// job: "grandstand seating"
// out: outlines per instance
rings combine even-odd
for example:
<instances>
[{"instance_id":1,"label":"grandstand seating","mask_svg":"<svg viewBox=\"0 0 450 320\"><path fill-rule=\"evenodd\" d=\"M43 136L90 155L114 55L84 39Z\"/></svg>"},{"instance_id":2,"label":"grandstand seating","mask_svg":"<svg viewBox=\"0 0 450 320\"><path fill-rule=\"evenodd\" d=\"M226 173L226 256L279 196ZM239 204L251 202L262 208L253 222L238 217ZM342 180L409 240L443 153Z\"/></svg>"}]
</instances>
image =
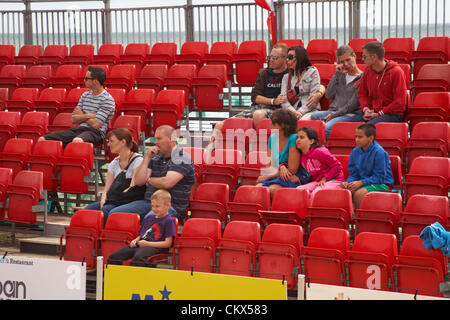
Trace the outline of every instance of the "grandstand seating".
<instances>
[{"instance_id":1,"label":"grandstand seating","mask_svg":"<svg viewBox=\"0 0 450 320\"><path fill-rule=\"evenodd\" d=\"M403 173L405 171L402 162L401 158L399 156L391 155L389 157L391 169L393 176L394 179L393 192L399 192L403 196L404 192Z\"/></svg>"},{"instance_id":2,"label":"grandstand seating","mask_svg":"<svg viewBox=\"0 0 450 320\"><path fill-rule=\"evenodd\" d=\"M34 149L28 159L28 163L31 171L38 171L43 173L43 189L50 191L56 191L58 182L57 175L57 163L63 152L62 141L42 140L35 143Z\"/></svg>"},{"instance_id":3,"label":"grandstand seating","mask_svg":"<svg viewBox=\"0 0 450 320\"><path fill-rule=\"evenodd\" d=\"M114 65L119 63L120 61L120 57L123 53L123 45L121 44L102 44L98 50L97 55L94 55L93 58L92 62L95 64L99 64Z\"/></svg>"},{"instance_id":4,"label":"grandstand seating","mask_svg":"<svg viewBox=\"0 0 450 320\"><path fill-rule=\"evenodd\" d=\"M334 190L322 189L316 192L310 207L308 207L308 213L306 219L308 223L309 233L318 227L328 227L341 228L346 230L353 229L352 217L353 211L352 196L350 191L346 189L338 189Z\"/></svg>"},{"instance_id":5,"label":"grandstand seating","mask_svg":"<svg viewBox=\"0 0 450 320\"><path fill-rule=\"evenodd\" d=\"M129 242L138 236L140 225L140 218L139 214L119 212L115 212L108 216L104 227L101 231L99 239L101 247L101 252L104 264L106 264L111 253L129 244Z\"/></svg>"},{"instance_id":6,"label":"grandstand seating","mask_svg":"<svg viewBox=\"0 0 450 320\"><path fill-rule=\"evenodd\" d=\"M266 168L269 164L270 160L267 155L267 152L263 151L250 151L247 155L245 159L245 163L239 168L239 173L237 177L238 178L238 182L240 186L247 185L256 185L257 178L261 175L262 169Z\"/></svg>"},{"instance_id":7,"label":"grandstand seating","mask_svg":"<svg viewBox=\"0 0 450 320\"><path fill-rule=\"evenodd\" d=\"M161 90L156 97L155 101L152 106L152 123L151 127L153 136L158 127L162 125L169 125L175 128L180 128L182 118L185 113L185 108L186 104L185 94L183 90L176 90L169 89L165 90Z\"/></svg>"},{"instance_id":8,"label":"grandstand seating","mask_svg":"<svg viewBox=\"0 0 450 320\"><path fill-rule=\"evenodd\" d=\"M42 172L33 171L29 171L25 169L18 172L13 179L13 183L8 185L7 193L8 197L7 221L22 224L34 224L36 221L38 207L35 207L38 205L42 195L43 187L43 176Z\"/></svg>"},{"instance_id":9,"label":"grandstand seating","mask_svg":"<svg viewBox=\"0 0 450 320\"><path fill-rule=\"evenodd\" d=\"M266 60L267 52L267 48L265 40L247 40L241 42L238 49L234 62L235 66L235 83L242 86L253 86L258 74L259 70L264 67L264 64Z\"/></svg>"},{"instance_id":10,"label":"grandstand seating","mask_svg":"<svg viewBox=\"0 0 450 320\"><path fill-rule=\"evenodd\" d=\"M355 236L352 249L347 252L347 257L345 264L348 270L348 282L351 287L375 289L380 290L392 291L394 287L392 271L392 266L395 262L395 259L398 254L397 240L394 234L377 233L367 232L362 232ZM376 273L376 277L372 276Z\"/></svg>"},{"instance_id":11,"label":"grandstand seating","mask_svg":"<svg viewBox=\"0 0 450 320\"><path fill-rule=\"evenodd\" d=\"M104 225L103 220L103 212L100 210L86 210L82 209L75 212L72 217L69 226L65 228L65 233L60 238L60 259L64 258L65 261L72 261L85 262L88 270L96 268L96 257L98 253L99 238ZM65 243L64 254L62 251L63 244L63 239L65 239Z\"/></svg>"},{"instance_id":12,"label":"grandstand seating","mask_svg":"<svg viewBox=\"0 0 450 320\"><path fill-rule=\"evenodd\" d=\"M334 64L336 60L337 40L335 39L313 39L309 41L306 49L310 60L312 64L325 63Z\"/></svg>"},{"instance_id":13,"label":"grandstand seating","mask_svg":"<svg viewBox=\"0 0 450 320\"><path fill-rule=\"evenodd\" d=\"M438 222L443 226L447 226L449 215L449 201L447 196L437 196L422 194L415 194L407 200L405 208L400 217L399 224L402 230L402 240L406 239L409 235L419 235L424 228L429 225Z\"/></svg>"},{"instance_id":14,"label":"grandstand seating","mask_svg":"<svg viewBox=\"0 0 450 320\"><path fill-rule=\"evenodd\" d=\"M65 63L65 60L68 55L68 45L64 44L50 44L45 47L42 55L38 59L38 64L51 65L53 74L54 74L58 66Z\"/></svg>"},{"instance_id":15,"label":"grandstand seating","mask_svg":"<svg viewBox=\"0 0 450 320\"><path fill-rule=\"evenodd\" d=\"M118 116L118 112L117 111L122 109L122 104L126 99L127 90L123 88L107 88L106 90L113 98L115 102L115 113L113 117L112 121Z\"/></svg>"},{"instance_id":16,"label":"grandstand seating","mask_svg":"<svg viewBox=\"0 0 450 320\"><path fill-rule=\"evenodd\" d=\"M260 224L256 222L246 221L231 221L226 226L222 236L219 240L217 248L219 258L218 269L218 273L225 274L245 276L253 276L256 268L256 251L261 240L261 231Z\"/></svg>"},{"instance_id":17,"label":"grandstand seating","mask_svg":"<svg viewBox=\"0 0 450 320\"><path fill-rule=\"evenodd\" d=\"M398 240L399 239L398 226L399 219L403 209L403 204L401 195L399 193L379 192L370 192L363 197L360 208L355 210L355 233L358 234L362 232L374 232L395 234Z\"/></svg>"},{"instance_id":18,"label":"grandstand seating","mask_svg":"<svg viewBox=\"0 0 450 320\"><path fill-rule=\"evenodd\" d=\"M103 69L106 73L106 77L108 78L110 73L110 69L111 69L110 65L106 64L92 64L85 66L81 72L79 77L77 81L77 86L81 88L84 88L85 86L85 79L84 81L87 72L88 72L89 67L98 67Z\"/></svg>"},{"instance_id":19,"label":"grandstand seating","mask_svg":"<svg viewBox=\"0 0 450 320\"><path fill-rule=\"evenodd\" d=\"M405 179L404 185L405 193L404 199L406 204L408 202L410 197L416 194L420 194L444 196L448 196L448 185L450 166L450 160L445 157L435 157L419 156L414 159L411 165L408 173L404 175Z\"/></svg>"},{"instance_id":20,"label":"grandstand seating","mask_svg":"<svg viewBox=\"0 0 450 320\"><path fill-rule=\"evenodd\" d=\"M374 41L380 41L376 38L352 38L348 43L348 45L352 48L355 53L356 57L356 62L361 64L365 62L363 60L362 57L362 48L366 43Z\"/></svg>"},{"instance_id":21,"label":"grandstand seating","mask_svg":"<svg viewBox=\"0 0 450 320\"><path fill-rule=\"evenodd\" d=\"M321 84L327 87L331 79L335 73L336 71L336 64L322 63L317 63L313 65L316 67L319 73Z\"/></svg>"},{"instance_id":22,"label":"grandstand seating","mask_svg":"<svg viewBox=\"0 0 450 320\"><path fill-rule=\"evenodd\" d=\"M270 210L271 204L270 191L268 187L244 185L237 188L233 200L228 203L228 214L231 221L250 221L262 223L260 211L266 211Z\"/></svg>"},{"instance_id":23,"label":"grandstand seating","mask_svg":"<svg viewBox=\"0 0 450 320\"><path fill-rule=\"evenodd\" d=\"M15 56L14 60L14 64L22 65L26 65L27 69L33 65L37 64L40 56L42 55L42 46L40 45L31 45L27 44L29 45L24 45L20 48L17 56Z\"/></svg>"},{"instance_id":24,"label":"grandstand seating","mask_svg":"<svg viewBox=\"0 0 450 320\"><path fill-rule=\"evenodd\" d=\"M402 64L411 64L411 59L412 53L415 48L415 42L414 38L410 37L406 37L402 38L386 38L383 42L383 46L385 50L385 58L391 60L395 61Z\"/></svg>"},{"instance_id":25,"label":"grandstand seating","mask_svg":"<svg viewBox=\"0 0 450 320\"><path fill-rule=\"evenodd\" d=\"M330 135L327 139L326 143L328 148L331 153L336 154L350 154L353 149L356 145L355 138L355 129L364 122L338 122L333 126L331 130Z\"/></svg>"},{"instance_id":26,"label":"grandstand seating","mask_svg":"<svg viewBox=\"0 0 450 320\"><path fill-rule=\"evenodd\" d=\"M88 193L89 184L84 178L90 176L90 172L93 168L93 144L84 142L70 142L65 148L63 154L59 159L57 165L60 178L59 183L59 192L79 194Z\"/></svg>"},{"instance_id":27,"label":"grandstand seating","mask_svg":"<svg viewBox=\"0 0 450 320\"><path fill-rule=\"evenodd\" d=\"M165 78L167 77L168 69L168 65L158 64L150 64L144 66L140 74L136 79L136 84L137 88L142 89L153 89L156 95L163 87Z\"/></svg>"},{"instance_id":28,"label":"grandstand seating","mask_svg":"<svg viewBox=\"0 0 450 320\"><path fill-rule=\"evenodd\" d=\"M6 108L9 112L13 111L14 112L21 112L21 117L27 112L33 111L35 105L35 101L38 100L39 94L39 89L35 88L17 88L14 92L10 100L6 100Z\"/></svg>"},{"instance_id":29,"label":"grandstand seating","mask_svg":"<svg viewBox=\"0 0 450 320\"><path fill-rule=\"evenodd\" d=\"M389 155L395 155L399 156L402 160L402 162L405 162L406 158L405 152L408 141L408 136L409 130L407 122L396 123L380 122L375 125L377 131L376 140L383 148Z\"/></svg>"},{"instance_id":30,"label":"grandstand seating","mask_svg":"<svg viewBox=\"0 0 450 320\"><path fill-rule=\"evenodd\" d=\"M450 117L450 92L422 92L417 95L414 99L412 104L408 107L405 121L409 122L409 126L411 133L414 129L414 126L419 122L447 122Z\"/></svg>"},{"instance_id":31,"label":"grandstand seating","mask_svg":"<svg viewBox=\"0 0 450 320\"><path fill-rule=\"evenodd\" d=\"M62 101L62 104L60 108L61 112L63 112L72 113L73 109L77 106L82 94L87 91L91 90L87 88L74 88L67 92L67 94Z\"/></svg>"},{"instance_id":32,"label":"grandstand seating","mask_svg":"<svg viewBox=\"0 0 450 320\"><path fill-rule=\"evenodd\" d=\"M344 285L346 280L346 274L344 264L347 253L350 249L350 236L348 230L334 228L318 227L312 231L309 236L307 246L304 247L302 256L305 276L308 280L314 283L337 285Z\"/></svg>"},{"instance_id":33,"label":"grandstand seating","mask_svg":"<svg viewBox=\"0 0 450 320\"><path fill-rule=\"evenodd\" d=\"M0 166L0 221L2 221L5 219L5 215L7 202L7 190L9 185L12 184L12 169L10 168L1 168Z\"/></svg>"},{"instance_id":34,"label":"grandstand seating","mask_svg":"<svg viewBox=\"0 0 450 320\"><path fill-rule=\"evenodd\" d=\"M288 47L289 48L296 46L300 46L304 47L304 41L301 39L281 39L280 41L279 39L277 43L285 43Z\"/></svg>"},{"instance_id":35,"label":"grandstand seating","mask_svg":"<svg viewBox=\"0 0 450 320\"><path fill-rule=\"evenodd\" d=\"M178 237L174 247L174 268L180 270L207 272L214 272L216 264L216 248L221 237L221 225L219 219L199 218L189 218L184 224L182 230L181 237Z\"/></svg>"},{"instance_id":36,"label":"grandstand seating","mask_svg":"<svg viewBox=\"0 0 450 320\"><path fill-rule=\"evenodd\" d=\"M34 108L36 111L47 112L49 113L49 119L50 123L52 123L56 115L61 112L62 103L67 94L67 90L64 88L46 88L40 93L39 98L34 101Z\"/></svg>"},{"instance_id":37,"label":"grandstand seating","mask_svg":"<svg viewBox=\"0 0 450 320\"><path fill-rule=\"evenodd\" d=\"M5 144L2 152L0 152L0 167L12 168L13 172L13 179L15 178L19 171L28 169L28 159L32 152L33 148L33 140L30 139L12 138L7 140Z\"/></svg>"},{"instance_id":38,"label":"grandstand seating","mask_svg":"<svg viewBox=\"0 0 450 320\"><path fill-rule=\"evenodd\" d=\"M144 132L146 136L150 136L151 132L150 121L150 114L153 102L154 102L156 94L154 89L144 89L140 88L138 89L133 89L128 92L125 101L122 102L120 111L125 115L132 115L141 116L140 131Z\"/></svg>"},{"instance_id":39,"label":"grandstand seating","mask_svg":"<svg viewBox=\"0 0 450 320\"><path fill-rule=\"evenodd\" d=\"M194 79L197 75L199 68L194 64L176 64L171 67L168 71L167 76L164 80L163 86L167 89L174 90L183 90L185 94L185 105L188 105L192 110L193 106L193 90L192 83Z\"/></svg>"},{"instance_id":40,"label":"grandstand seating","mask_svg":"<svg viewBox=\"0 0 450 320\"><path fill-rule=\"evenodd\" d=\"M325 122L321 120L297 120L297 128L299 129L303 127L310 127L316 130L319 140L322 144L325 144Z\"/></svg>"},{"instance_id":41,"label":"grandstand seating","mask_svg":"<svg viewBox=\"0 0 450 320\"><path fill-rule=\"evenodd\" d=\"M109 129L112 130L119 128L125 128L129 130L131 132L133 140L138 144L141 139L141 131L142 133L141 124L141 116L137 115L119 115L112 121L112 125L110 125ZM116 155L111 158L110 156L110 161L112 161Z\"/></svg>"},{"instance_id":42,"label":"grandstand seating","mask_svg":"<svg viewBox=\"0 0 450 320\"><path fill-rule=\"evenodd\" d=\"M1 70L2 66L10 64L13 64L15 55L15 46L13 45L7 44L3 44L1 45L0 46L0 68Z\"/></svg>"},{"instance_id":43,"label":"grandstand seating","mask_svg":"<svg viewBox=\"0 0 450 320\"><path fill-rule=\"evenodd\" d=\"M200 175L203 169L203 165L205 162L205 150L204 148L196 147L182 147L183 151L187 153L191 158L193 162L196 173ZM201 182L196 179L196 182Z\"/></svg>"},{"instance_id":44,"label":"grandstand seating","mask_svg":"<svg viewBox=\"0 0 450 320\"><path fill-rule=\"evenodd\" d=\"M144 65L149 64L160 64L167 65L169 68L174 62L175 56L177 52L177 44L174 42L159 42L154 44L153 45L149 55L146 56L144 60Z\"/></svg>"},{"instance_id":45,"label":"grandstand seating","mask_svg":"<svg viewBox=\"0 0 450 320\"><path fill-rule=\"evenodd\" d=\"M47 65L33 65L27 70L26 74L23 78L21 87L24 88L28 87L29 88L37 88L40 90L46 89L49 85L50 78L52 74L51 66Z\"/></svg>"},{"instance_id":46,"label":"grandstand seating","mask_svg":"<svg viewBox=\"0 0 450 320\"><path fill-rule=\"evenodd\" d=\"M109 75L106 80L104 84L106 88L110 89L115 88L124 89L128 92L134 87L136 74L136 66L133 64L125 65L127 64L117 64L112 67Z\"/></svg>"},{"instance_id":47,"label":"grandstand seating","mask_svg":"<svg viewBox=\"0 0 450 320\"><path fill-rule=\"evenodd\" d=\"M144 60L150 52L150 45L147 43L131 43L126 46L123 54L120 57L120 64L132 64L136 66L136 74L140 74Z\"/></svg>"},{"instance_id":48,"label":"grandstand seating","mask_svg":"<svg viewBox=\"0 0 450 320\"><path fill-rule=\"evenodd\" d=\"M78 127L78 124L73 124L72 121L72 114L70 113L62 112L58 114L57 114L53 120L53 122L47 126L47 132L49 133L59 131L66 130L70 128L74 128Z\"/></svg>"},{"instance_id":49,"label":"grandstand seating","mask_svg":"<svg viewBox=\"0 0 450 320\"><path fill-rule=\"evenodd\" d=\"M432 37L422 37L419 41L417 48L412 54L411 60L414 64L413 72L414 76L414 80L417 77L422 67L426 64L446 64L450 59L450 37Z\"/></svg>"},{"instance_id":50,"label":"grandstand seating","mask_svg":"<svg viewBox=\"0 0 450 320\"><path fill-rule=\"evenodd\" d=\"M233 78L233 61L234 57L237 52L237 43L233 41L226 42L218 41L213 43L210 49L210 53L205 54L205 58L204 60L206 65L225 65L227 78Z\"/></svg>"},{"instance_id":51,"label":"grandstand seating","mask_svg":"<svg viewBox=\"0 0 450 320\"><path fill-rule=\"evenodd\" d=\"M350 154L334 154L335 158L341 163L344 175L345 180L346 179L349 177L348 164Z\"/></svg>"},{"instance_id":52,"label":"grandstand seating","mask_svg":"<svg viewBox=\"0 0 450 320\"><path fill-rule=\"evenodd\" d=\"M7 88L0 88L0 111L3 111L5 109L6 105L6 100L8 99L9 93L9 89Z\"/></svg>"},{"instance_id":53,"label":"grandstand seating","mask_svg":"<svg viewBox=\"0 0 450 320\"><path fill-rule=\"evenodd\" d=\"M193 80L192 83L194 102L194 109L204 111L214 111L222 110L224 101L223 89L227 86L227 80L228 82L226 67L225 65L204 65L199 71L197 75Z\"/></svg>"},{"instance_id":54,"label":"grandstand seating","mask_svg":"<svg viewBox=\"0 0 450 320\"><path fill-rule=\"evenodd\" d=\"M422 241L418 235L406 237L403 242L399 254L396 259L396 263L393 265L393 269L396 273L396 288L398 292L442 297L444 296L439 289L439 284L444 281L444 274L447 274L447 259L439 249L434 249L428 250L423 246Z\"/></svg>"},{"instance_id":55,"label":"grandstand seating","mask_svg":"<svg viewBox=\"0 0 450 320\"><path fill-rule=\"evenodd\" d=\"M274 192L272 200L271 209L268 211L259 211L262 216L263 222L268 224L277 223L293 224L298 225L305 226L305 221L303 220L307 217L309 204L309 192L303 189L289 188L280 188Z\"/></svg>"},{"instance_id":56,"label":"grandstand seating","mask_svg":"<svg viewBox=\"0 0 450 320\"><path fill-rule=\"evenodd\" d=\"M55 75L50 78L49 86L53 88L64 88L68 90L77 87L79 79L82 75L82 66L78 64L65 64L58 67L56 71Z\"/></svg>"},{"instance_id":57,"label":"grandstand seating","mask_svg":"<svg viewBox=\"0 0 450 320\"><path fill-rule=\"evenodd\" d=\"M416 157L420 156L424 156L447 157L448 153L449 133L449 122L421 122L416 124L412 132L406 148L408 155L408 164L411 164Z\"/></svg>"},{"instance_id":58,"label":"grandstand seating","mask_svg":"<svg viewBox=\"0 0 450 320\"><path fill-rule=\"evenodd\" d=\"M180 49L180 53L175 55L175 63L182 64L192 64L196 65L198 71L204 64L205 55L209 53L209 46L208 42L204 41L187 41L182 44Z\"/></svg>"},{"instance_id":59,"label":"grandstand seating","mask_svg":"<svg viewBox=\"0 0 450 320\"><path fill-rule=\"evenodd\" d=\"M67 56L65 60L65 64L78 64L83 66L91 64L94 54L94 45L92 44L74 44L70 49L69 55Z\"/></svg>"},{"instance_id":60,"label":"grandstand seating","mask_svg":"<svg viewBox=\"0 0 450 320\"><path fill-rule=\"evenodd\" d=\"M193 197L190 201L188 211L190 211L190 219L195 218L208 218L217 219L224 223L227 223L227 211L229 200L229 187L227 184L219 183L213 183L203 182L198 187Z\"/></svg>"},{"instance_id":61,"label":"grandstand seating","mask_svg":"<svg viewBox=\"0 0 450 320\"><path fill-rule=\"evenodd\" d=\"M415 75L411 88L413 99L421 92L450 92L450 64L424 64L421 68L417 75Z\"/></svg>"},{"instance_id":62,"label":"grandstand seating","mask_svg":"<svg viewBox=\"0 0 450 320\"><path fill-rule=\"evenodd\" d=\"M15 137L15 133L18 125L21 121L21 117L20 112L16 112L10 111L8 112L4 111L0 111L0 151L2 151L7 141L11 138Z\"/></svg>"},{"instance_id":63,"label":"grandstand seating","mask_svg":"<svg viewBox=\"0 0 450 320\"><path fill-rule=\"evenodd\" d=\"M17 125L16 134L17 138L31 139L35 144L37 141L37 139L47 133L47 129L49 122L49 116L48 112L28 112L24 114L24 115L20 124Z\"/></svg>"},{"instance_id":64,"label":"grandstand seating","mask_svg":"<svg viewBox=\"0 0 450 320\"><path fill-rule=\"evenodd\" d=\"M297 225L282 224L274 223L267 226L264 231L261 242L257 250L258 262L259 262L257 272L258 277L262 278L277 279L287 282L287 289L293 289L297 287L297 275L300 270L300 259L303 249L303 231L301 227Z\"/></svg>"},{"instance_id":65,"label":"grandstand seating","mask_svg":"<svg viewBox=\"0 0 450 320\"><path fill-rule=\"evenodd\" d=\"M219 146L222 145L222 148L239 150L245 152L249 151L250 141L253 141L256 136L256 132L253 128L253 120L250 118L240 118L232 117L224 120L222 125L221 134L216 137L216 142Z\"/></svg>"},{"instance_id":66,"label":"grandstand seating","mask_svg":"<svg viewBox=\"0 0 450 320\"><path fill-rule=\"evenodd\" d=\"M0 69L0 88L9 88L9 98L12 98L13 93L16 89L21 87L23 80L23 78L26 74L26 65L6 65Z\"/></svg>"},{"instance_id":67,"label":"grandstand seating","mask_svg":"<svg viewBox=\"0 0 450 320\"><path fill-rule=\"evenodd\" d=\"M268 118L260 120L256 126L256 142L255 139L251 138L249 142L249 152L254 151L260 151L267 152L268 143L272 128L272 123L271 119Z\"/></svg>"}]
</instances>

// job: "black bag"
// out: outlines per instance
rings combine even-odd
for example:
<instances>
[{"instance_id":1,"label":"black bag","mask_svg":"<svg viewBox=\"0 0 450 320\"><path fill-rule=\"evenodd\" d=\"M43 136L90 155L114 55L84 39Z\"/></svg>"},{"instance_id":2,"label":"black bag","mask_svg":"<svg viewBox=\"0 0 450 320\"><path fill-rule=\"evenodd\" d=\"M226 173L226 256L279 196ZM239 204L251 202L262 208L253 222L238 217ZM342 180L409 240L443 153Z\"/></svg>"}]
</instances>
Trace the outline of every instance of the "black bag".
<instances>
[{"instance_id":1,"label":"black bag","mask_svg":"<svg viewBox=\"0 0 450 320\"><path fill-rule=\"evenodd\" d=\"M132 178L126 178L126 172L128 168L135 159L143 156L135 156L130 162L125 169L121 170L123 171L117 175L110 187L107 193L107 198L105 204L112 204L118 206L126 204L133 201L139 200L143 200L145 195L146 187L145 185L141 186L134 186L130 188L127 192L123 192L123 190L127 189L130 185Z\"/></svg>"}]
</instances>

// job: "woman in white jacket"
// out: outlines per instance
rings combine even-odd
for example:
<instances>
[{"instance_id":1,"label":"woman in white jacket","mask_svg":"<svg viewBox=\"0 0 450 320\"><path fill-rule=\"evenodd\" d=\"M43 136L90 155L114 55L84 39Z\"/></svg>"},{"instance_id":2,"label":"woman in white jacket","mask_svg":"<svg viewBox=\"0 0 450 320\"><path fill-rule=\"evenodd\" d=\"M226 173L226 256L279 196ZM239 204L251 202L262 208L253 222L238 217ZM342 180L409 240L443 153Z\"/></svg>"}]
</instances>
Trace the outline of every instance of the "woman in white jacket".
<instances>
[{"instance_id":1,"label":"woman in white jacket","mask_svg":"<svg viewBox=\"0 0 450 320\"><path fill-rule=\"evenodd\" d=\"M287 64L289 71L283 78L281 88L281 95L286 97L286 101L281 106L295 112L298 119L305 120L309 120L313 112L320 110L320 104L319 102L325 93L325 87L320 84L320 78L318 70L310 62L309 57L305 48L300 46L290 47L288 51L287 59Z\"/></svg>"}]
</instances>

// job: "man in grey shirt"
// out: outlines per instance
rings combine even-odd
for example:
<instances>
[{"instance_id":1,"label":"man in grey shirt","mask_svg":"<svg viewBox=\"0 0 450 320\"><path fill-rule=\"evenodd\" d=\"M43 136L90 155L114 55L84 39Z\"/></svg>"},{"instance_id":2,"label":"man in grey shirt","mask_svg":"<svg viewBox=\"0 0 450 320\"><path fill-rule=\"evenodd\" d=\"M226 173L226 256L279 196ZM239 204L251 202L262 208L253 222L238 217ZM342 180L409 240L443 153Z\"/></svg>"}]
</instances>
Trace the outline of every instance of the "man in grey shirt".
<instances>
[{"instance_id":1,"label":"man in grey shirt","mask_svg":"<svg viewBox=\"0 0 450 320\"><path fill-rule=\"evenodd\" d=\"M80 125L76 128L72 128L67 130L59 131L47 134L39 138L39 140L55 140L62 141L64 147L71 142L90 142L96 144L103 143L108 127L109 122L113 117L115 110L115 102L113 98L104 88L104 83L106 79L106 73L102 68L96 67L89 67L84 79L86 87L92 90L84 93L81 97L77 106L72 113L72 122Z\"/></svg>"}]
</instances>

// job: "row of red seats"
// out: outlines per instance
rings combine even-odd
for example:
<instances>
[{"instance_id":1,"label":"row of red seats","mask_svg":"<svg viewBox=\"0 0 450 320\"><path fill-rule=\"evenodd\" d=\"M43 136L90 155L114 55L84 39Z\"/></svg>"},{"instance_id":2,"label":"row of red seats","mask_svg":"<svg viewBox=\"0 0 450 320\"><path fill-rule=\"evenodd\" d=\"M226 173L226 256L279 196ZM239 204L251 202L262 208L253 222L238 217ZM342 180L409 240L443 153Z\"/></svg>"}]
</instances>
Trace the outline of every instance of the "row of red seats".
<instances>
[{"instance_id":1,"label":"row of red seats","mask_svg":"<svg viewBox=\"0 0 450 320\"><path fill-rule=\"evenodd\" d=\"M274 223L269 225L262 231L258 223L246 221L234 221L229 223L222 232L220 221L216 219L191 218L183 225L181 236L176 236L172 250L172 266L177 270L208 272L245 276L252 276L287 281L287 289L297 289L297 273L304 273L308 282L397 291L407 293L418 293L427 295L440 296L439 285L447 271L447 260L439 249L425 250L418 236L409 236L403 242L399 253L396 236L392 234L361 232L354 240L350 249L350 236L347 230L324 227L317 228L311 234L306 246L304 246L302 226ZM66 237L65 260L85 261L90 268L94 268L100 242L102 255L105 262L110 253L137 236L139 225L139 215L127 213L115 213L111 215L103 229L103 215L101 211L80 210L75 213L61 240ZM367 270L369 266L377 266L380 270L380 282L371 287Z\"/></svg>"}]
</instances>

